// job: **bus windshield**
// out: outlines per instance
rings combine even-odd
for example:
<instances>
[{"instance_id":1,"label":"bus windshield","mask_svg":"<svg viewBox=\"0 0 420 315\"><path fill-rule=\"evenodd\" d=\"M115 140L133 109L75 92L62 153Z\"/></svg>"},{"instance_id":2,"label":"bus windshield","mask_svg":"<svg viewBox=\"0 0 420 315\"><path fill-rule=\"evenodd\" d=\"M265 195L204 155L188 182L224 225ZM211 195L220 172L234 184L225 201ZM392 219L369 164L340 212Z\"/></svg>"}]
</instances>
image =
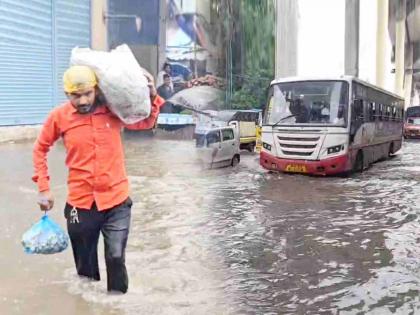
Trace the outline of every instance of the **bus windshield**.
<instances>
[{"instance_id":1,"label":"bus windshield","mask_svg":"<svg viewBox=\"0 0 420 315\"><path fill-rule=\"evenodd\" d=\"M264 121L266 125L330 125L334 126L345 127L347 123L348 97L348 86L347 82L341 81L299 81L297 82L290 82L273 85L268 101L267 109Z\"/></svg>"}]
</instances>

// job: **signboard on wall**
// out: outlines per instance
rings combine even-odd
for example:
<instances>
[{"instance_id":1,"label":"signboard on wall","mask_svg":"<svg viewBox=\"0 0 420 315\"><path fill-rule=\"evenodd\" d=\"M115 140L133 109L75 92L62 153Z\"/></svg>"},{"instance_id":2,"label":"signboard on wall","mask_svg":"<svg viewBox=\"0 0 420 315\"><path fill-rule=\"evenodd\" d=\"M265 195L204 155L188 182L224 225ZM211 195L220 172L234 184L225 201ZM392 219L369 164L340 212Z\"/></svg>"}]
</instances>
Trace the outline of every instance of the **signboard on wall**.
<instances>
[{"instance_id":1,"label":"signboard on wall","mask_svg":"<svg viewBox=\"0 0 420 315\"><path fill-rule=\"evenodd\" d=\"M195 0L167 0L166 37L167 40L166 47L167 58L174 60L206 60L210 55L214 54L215 48L214 42L211 39L211 27L209 22L205 17L208 12L200 12L197 1ZM201 9L208 11L210 10L210 2L207 0L201 0Z\"/></svg>"}]
</instances>

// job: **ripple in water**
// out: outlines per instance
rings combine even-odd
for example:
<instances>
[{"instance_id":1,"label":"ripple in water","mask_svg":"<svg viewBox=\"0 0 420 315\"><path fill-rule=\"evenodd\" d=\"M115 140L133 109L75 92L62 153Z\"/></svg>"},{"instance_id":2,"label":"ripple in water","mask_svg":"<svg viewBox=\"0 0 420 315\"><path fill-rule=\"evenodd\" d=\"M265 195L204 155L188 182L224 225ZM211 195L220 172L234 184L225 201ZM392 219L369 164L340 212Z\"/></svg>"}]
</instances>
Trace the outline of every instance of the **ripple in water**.
<instances>
[{"instance_id":1,"label":"ripple in water","mask_svg":"<svg viewBox=\"0 0 420 315\"><path fill-rule=\"evenodd\" d=\"M73 279L70 270L66 273L70 293L81 294L86 301L108 306L117 313L136 314L420 314L420 295L419 198L420 160L416 157L420 149L420 142L405 143L402 153L390 160L376 164L364 173L347 178L317 178L267 173L259 167L257 157L245 153L239 167L202 171L194 162L194 146L189 142L146 140L137 141L132 139L127 147L127 163L135 204L133 210L132 228L127 251L127 262L130 278L130 290L127 295L116 297L106 295L104 283L89 283Z\"/></svg>"}]
</instances>

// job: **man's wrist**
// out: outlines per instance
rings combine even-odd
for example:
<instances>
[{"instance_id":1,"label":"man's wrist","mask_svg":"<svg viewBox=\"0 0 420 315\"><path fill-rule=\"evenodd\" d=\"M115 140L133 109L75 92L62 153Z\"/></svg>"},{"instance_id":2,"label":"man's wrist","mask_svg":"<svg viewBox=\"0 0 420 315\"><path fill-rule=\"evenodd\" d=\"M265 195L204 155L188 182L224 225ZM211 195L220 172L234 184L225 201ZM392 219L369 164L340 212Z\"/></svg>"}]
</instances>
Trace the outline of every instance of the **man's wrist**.
<instances>
[{"instance_id":1,"label":"man's wrist","mask_svg":"<svg viewBox=\"0 0 420 315\"><path fill-rule=\"evenodd\" d=\"M49 192L50 190L49 182L47 181L38 181L38 189L39 193Z\"/></svg>"}]
</instances>

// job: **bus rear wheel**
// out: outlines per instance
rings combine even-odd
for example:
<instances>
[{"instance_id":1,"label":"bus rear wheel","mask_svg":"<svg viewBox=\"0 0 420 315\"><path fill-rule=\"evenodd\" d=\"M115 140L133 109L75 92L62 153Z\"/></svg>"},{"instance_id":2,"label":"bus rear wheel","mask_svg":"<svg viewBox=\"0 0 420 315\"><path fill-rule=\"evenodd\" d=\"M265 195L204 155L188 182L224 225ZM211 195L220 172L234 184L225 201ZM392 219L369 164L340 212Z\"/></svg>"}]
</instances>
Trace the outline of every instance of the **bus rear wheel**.
<instances>
[{"instance_id":1,"label":"bus rear wheel","mask_svg":"<svg viewBox=\"0 0 420 315\"><path fill-rule=\"evenodd\" d=\"M394 143L392 142L389 147L388 157L392 157L394 153Z\"/></svg>"}]
</instances>

